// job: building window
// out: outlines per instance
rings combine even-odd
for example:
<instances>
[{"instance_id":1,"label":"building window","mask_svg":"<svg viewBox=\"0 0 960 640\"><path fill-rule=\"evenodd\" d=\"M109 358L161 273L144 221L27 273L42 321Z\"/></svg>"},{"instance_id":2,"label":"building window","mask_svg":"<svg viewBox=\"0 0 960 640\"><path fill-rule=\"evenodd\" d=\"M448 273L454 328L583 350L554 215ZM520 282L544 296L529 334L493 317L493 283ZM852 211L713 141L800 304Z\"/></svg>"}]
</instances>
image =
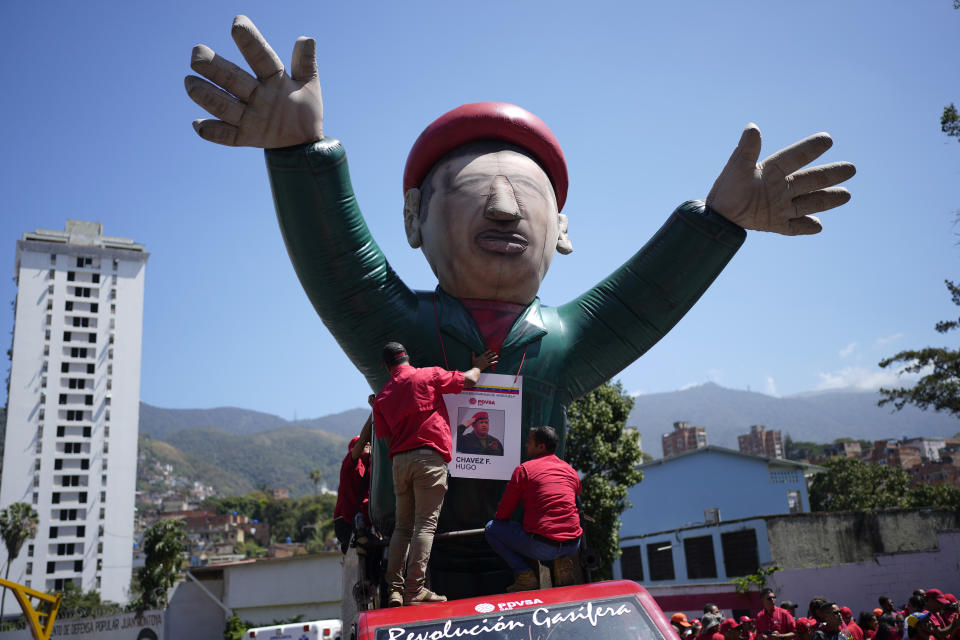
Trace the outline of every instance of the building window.
<instances>
[{"instance_id":1,"label":"building window","mask_svg":"<svg viewBox=\"0 0 960 640\"><path fill-rule=\"evenodd\" d=\"M671 580L675 579L675 574L672 550L672 543L668 541L662 541L660 542L647 545L647 557L651 581L666 580Z\"/></svg>"},{"instance_id":2,"label":"building window","mask_svg":"<svg viewBox=\"0 0 960 640\"><path fill-rule=\"evenodd\" d=\"M34 504L38 504L38 493L36 492L35 491L32 495L32 503Z\"/></svg>"},{"instance_id":3,"label":"building window","mask_svg":"<svg viewBox=\"0 0 960 640\"><path fill-rule=\"evenodd\" d=\"M91 343L96 343L96 333L90 333L88 337L88 342Z\"/></svg>"},{"instance_id":4,"label":"building window","mask_svg":"<svg viewBox=\"0 0 960 640\"><path fill-rule=\"evenodd\" d=\"M69 364L65 362L64 361L61 365L61 373L68 373L69 371Z\"/></svg>"},{"instance_id":5,"label":"building window","mask_svg":"<svg viewBox=\"0 0 960 640\"><path fill-rule=\"evenodd\" d=\"M58 527L52 526L54 527L50 527L49 532L49 536L47 536L51 539L56 539L58 536Z\"/></svg>"},{"instance_id":6,"label":"building window","mask_svg":"<svg viewBox=\"0 0 960 640\"><path fill-rule=\"evenodd\" d=\"M51 254L50 257L50 264L52 265L56 265L56 254Z\"/></svg>"},{"instance_id":7,"label":"building window","mask_svg":"<svg viewBox=\"0 0 960 640\"><path fill-rule=\"evenodd\" d=\"M34 469L35 471L39 471L40 469L41 461L38 457L38 459L35 459L35 464Z\"/></svg>"},{"instance_id":8,"label":"building window","mask_svg":"<svg viewBox=\"0 0 960 640\"><path fill-rule=\"evenodd\" d=\"M95 273L93 274L92 275L92 282L95 283L99 283L100 275L99 273Z\"/></svg>"},{"instance_id":9,"label":"building window","mask_svg":"<svg viewBox=\"0 0 960 640\"><path fill-rule=\"evenodd\" d=\"M65 426L58 426L57 429L57 437L64 437L65 435Z\"/></svg>"},{"instance_id":10,"label":"building window","mask_svg":"<svg viewBox=\"0 0 960 640\"><path fill-rule=\"evenodd\" d=\"M787 492L787 498L789 513L803 513L803 508L801 494L800 490L791 490Z\"/></svg>"},{"instance_id":11,"label":"building window","mask_svg":"<svg viewBox=\"0 0 960 640\"><path fill-rule=\"evenodd\" d=\"M72 311L73 309L73 302L71 301L65 301L65 311Z\"/></svg>"},{"instance_id":12,"label":"building window","mask_svg":"<svg viewBox=\"0 0 960 640\"><path fill-rule=\"evenodd\" d=\"M88 363L87 366L86 370L87 374L94 374L95 372L95 365L92 363Z\"/></svg>"},{"instance_id":13,"label":"building window","mask_svg":"<svg viewBox=\"0 0 960 640\"><path fill-rule=\"evenodd\" d=\"M687 579L717 578L717 571L712 536L698 536L684 539L684 550L687 568Z\"/></svg>"},{"instance_id":14,"label":"building window","mask_svg":"<svg viewBox=\"0 0 960 640\"><path fill-rule=\"evenodd\" d=\"M629 546L621 549L622 553L621 558L621 571L623 579L633 580L639 582L643 582L642 553L642 546Z\"/></svg>"},{"instance_id":15,"label":"building window","mask_svg":"<svg viewBox=\"0 0 960 640\"><path fill-rule=\"evenodd\" d=\"M105 508L101 506L100 511L99 517L101 520L105 519Z\"/></svg>"},{"instance_id":16,"label":"building window","mask_svg":"<svg viewBox=\"0 0 960 640\"><path fill-rule=\"evenodd\" d=\"M71 282L75 281L76 273L73 271L68 271L67 274L67 281Z\"/></svg>"},{"instance_id":17,"label":"building window","mask_svg":"<svg viewBox=\"0 0 960 640\"><path fill-rule=\"evenodd\" d=\"M27 557L33 557L34 555L34 546L33 544L29 544L27 550Z\"/></svg>"},{"instance_id":18,"label":"building window","mask_svg":"<svg viewBox=\"0 0 960 640\"><path fill-rule=\"evenodd\" d=\"M89 459L82 459L81 462L81 470L85 470L89 469Z\"/></svg>"},{"instance_id":19,"label":"building window","mask_svg":"<svg viewBox=\"0 0 960 640\"><path fill-rule=\"evenodd\" d=\"M78 502L84 505L87 501L88 496L87 492L81 492L79 493Z\"/></svg>"},{"instance_id":20,"label":"building window","mask_svg":"<svg viewBox=\"0 0 960 640\"><path fill-rule=\"evenodd\" d=\"M48 326L52 324L52 314L47 314L46 317L46 325Z\"/></svg>"},{"instance_id":21,"label":"building window","mask_svg":"<svg viewBox=\"0 0 960 640\"><path fill-rule=\"evenodd\" d=\"M82 572L83 568L83 561L81 560L76 560L74 563L74 571L77 572Z\"/></svg>"},{"instance_id":22,"label":"building window","mask_svg":"<svg viewBox=\"0 0 960 640\"><path fill-rule=\"evenodd\" d=\"M26 575L32 575L33 566L33 562L27 562L26 565Z\"/></svg>"},{"instance_id":23,"label":"building window","mask_svg":"<svg viewBox=\"0 0 960 640\"><path fill-rule=\"evenodd\" d=\"M98 303L91 303L90 306L90 312L95 313L99 312L98 311Z\"/></svg>"},{"instance_id":24,"label":"building window","mask_svg":"<svg viewBox=\"0 0 960 640\"><path fill-rule=\"evenodd\" d=\"M756 530L752 529L744 529L744 530L721 533L721 544L723 555L723 560L727 577L744 576L755 572L759 569L759 565Z\"/></svg>"},{"instance_id":25,"label":"building window","mask_svg":"<svg viewBox=\"0 0 960 640\"><path fill-rule=\"evenodd\" d=\"M63 341L66 342L70 342L72 339L72 333L69 331L65 331L63 334Z\"/></svg>"},{"instance_id":26,"label":"building window","mask_svg":"<svg viewBox=\"0 0 960 640\"><path fill-rule=\"evenodd\" d=\"M61 495L59 492L53 492L51 496L51 503L54 504L59 504Z\"/></svg>"},{"instance_id":27,"label":"building window","mask_svg":"<svg viewBox=\"0 0 960 640\"><path fill-rule=\"evenodd\" d=\"M87 438L91 437L91 427L86 425L83 429L82 434L83 432L83 437Z\"/></svg>"},{"instance_id":28,"label":"building window","mask_svg":"<svg viewBox=\"0 0 960 640\"><path fill-rule=\"evenodd\" d=\"M67 404L67 394L59 394L59 404L62 405Z\"/></svg>"},{"instance_id":29,"label":"building window","mask_svg":"<svg viewBox=\"0 0 960 640\"><path fill-rule=\"evenodd\" d=\"M50 574L55 572L55 562L52 561L48 561L46 565L46 573Z\"/></svg>"}]
</instances>

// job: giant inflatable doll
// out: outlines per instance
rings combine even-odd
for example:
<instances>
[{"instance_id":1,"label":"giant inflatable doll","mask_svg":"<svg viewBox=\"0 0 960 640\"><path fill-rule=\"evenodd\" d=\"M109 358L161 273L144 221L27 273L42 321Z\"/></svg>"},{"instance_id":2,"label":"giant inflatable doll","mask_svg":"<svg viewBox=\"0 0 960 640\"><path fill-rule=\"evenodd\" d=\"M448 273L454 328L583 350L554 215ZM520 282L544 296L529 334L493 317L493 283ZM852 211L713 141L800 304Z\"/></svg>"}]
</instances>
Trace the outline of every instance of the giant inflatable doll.
<instances>
[{"instance_id":1,"label":"giant inflatable doll","mask_svg":"<svg viewBox=\"0 0 960 640\"><path fill-rule=\"evenodd\" d=\"M850 194L838 184L855 174L851 163L806 167L833 144L827 133L813 135L759 162L760 131L749 124L706 199L683 202L644 246L604 281L560 307L542 305L536 294L555 252L572 252L563 208L568 186L567 167L559 144L542 120L520 107L501 103L473 103L450 111L429 125L412 146L403 177L405 229L410 246L422 249L440 284L432 291L412 291L395 274L367 228L352 190L343 144L323 135L321 97L313 39L298 38L289 73L250 20L239 15L233 23L232 35L254 76L200 45L193 49L191 68L206 79L189 75L184 83L191 98L216 118L193 122L200 137L222 145L264 147L279 224L296 273L320 317L375 391L388 379L378 357L383 343L396 339L409 348L413 365L469 369L472 354L492 348L501 354L496 372L523 375L522 443L530 426L545 424L557 427L563 448L569 404L627 367L666 334L685 314L728 263L751 230L797 235L818 233L822 226L812 214L846 203ZM504 482L451 479L438 530L442 531L480 528L494 513ZM377 466L371 502L375 521L388 532L392 525L393 498L390 473ZM388 465L383 442L378 444L377 459Z\"/></svg>"}]
</instances>

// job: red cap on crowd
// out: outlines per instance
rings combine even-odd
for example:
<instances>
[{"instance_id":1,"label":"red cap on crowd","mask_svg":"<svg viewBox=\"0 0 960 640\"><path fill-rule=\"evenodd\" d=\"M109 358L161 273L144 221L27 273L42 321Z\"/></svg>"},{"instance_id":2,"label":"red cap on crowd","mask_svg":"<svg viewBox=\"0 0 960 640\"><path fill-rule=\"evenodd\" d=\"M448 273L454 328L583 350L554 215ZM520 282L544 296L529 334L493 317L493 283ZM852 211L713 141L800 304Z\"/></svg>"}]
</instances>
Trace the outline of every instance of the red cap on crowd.
<instances>
[{"instance_id":1,"label":"red cap on crowd","mask_svg":"<svg viewBox=\"0 0 960 640\"><path fill-rule=\"evenodd\" d=\"M846 619L851 618L853 613L851 609L848 606L844 606L840 608L840 612L842 616Z\"/></svg>"},{"instance_id":2,"label":"red cap on crowd","mask_svg":"<svg viewBox=\"0 0 960 640\"><path fill-rule=\"evenodd\" d=\"M719 632L722 634L727 631L739 628L740 625L732 618L727 618L721 623Z\"/></svg>"},{"instance_id":3,"label":"red cap on crowd","mask_svg":"<svg viewBox=\"0 0 960 640\"><path fill-rule=\"evenodd\" d=\"M358 436L354 436L350 441L348 445L348 451L352 451L353 448L355 444L359 441L360 437Z\"/></svg>"},{"instance_id":4,"label":"red cap on crowd","mask_svg":"<svg viewBox=\"0 0 960 640\"><path fill-rule=\"evenodd\" d=\"M481 420L481 419L490 421L489 420L488 412L484 411L480 411L473 416L475 420Z\"/></svg>"},{"instance_id":5,"label":"red cap on crowd","mask_svg":"<svg viewBox=\"0 0 960 640\"><path fill-rule=\"evenodd\" d=\"M940 603L946 605L951 603L944 595L941 590L934 588L930 589L927 589L925 595L926 599L931 600L935 600Z\"/></svg>"},{"instance_id":6,"label":"red cap on crowd","mask_svg":"<svg viewBox=\"0 0 960 640\"><path fill-rule=\"evenodd\" d=\"M525 109L508 103L492 102L480 102L460 106L439 117L424 130L415 142L408 156L404 173L403 188L404 193L413 188L419 188L432 167L447 153L467 143L490 139L500 140L520 147L529 152L540 164L551 181L555 192L558 210L562 210L567 195L568 183L567 165L561 148L555 136L541 119Z\"/></svg>"},{"instance_id":7,"label":"red cap on crowd","mask_svg":"<svg viewBox=\"0 0 960 640\"><path fill-rule=\"evenodd\" d=\"M742 624L748 623L752 622L752 619L748 616L741 616L739 619L739 623Z\"/></svg>"},{"instance_id":8,"label":"red cap on crowd","mask_svg":"<svg viewBox=\"0 0 960 640\"><path fill-rule=\"evenodd\" d=\"M952 604L957 602L958 601L955 595L951 593L945 593L944 596L949 602L949 604Z\"/></svg>"},{"instance_id":9,"label":"red cap on crowd","mask_svg":"<svg viewBox=\"0 0 960 640\"><path fill-rule=\"evenodd\" d=\"M802 617L795 620L795 625L796 631L801 632L808 631L811 626L811 621L804 617Z\"/></svg>"},{"instance_id":10,"label":"red cap on crowd","mask_svg":"<svg viewBox=\"0 0 960 640\"><path fill-rule=\"evenodd\" d=\"M883 615L883 610L880 608L876 608L873 610L873 614L878 617Z\"/></svg>"}]
</instances>

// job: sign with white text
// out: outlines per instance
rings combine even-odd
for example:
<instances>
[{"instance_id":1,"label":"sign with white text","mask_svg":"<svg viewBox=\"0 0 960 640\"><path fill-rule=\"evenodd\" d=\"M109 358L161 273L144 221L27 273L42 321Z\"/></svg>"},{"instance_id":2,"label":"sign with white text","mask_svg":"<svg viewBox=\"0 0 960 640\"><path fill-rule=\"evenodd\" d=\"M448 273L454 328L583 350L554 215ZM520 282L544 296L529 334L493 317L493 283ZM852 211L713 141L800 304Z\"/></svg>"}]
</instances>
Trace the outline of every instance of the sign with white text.
<instances>
[{"instance_id":1,"label":"sign with white text","mask_svg":"<svg viewBox=\"0 0 960 640\"><path fill-rule=\"evenodd\" d=\"M521 417L522 377L502 374L481 374L478 384L459 393L443 395L452 426L453 456L449 466L450 476L457 477L508 480L521 459Z\"/></svg>"}]
</instances>

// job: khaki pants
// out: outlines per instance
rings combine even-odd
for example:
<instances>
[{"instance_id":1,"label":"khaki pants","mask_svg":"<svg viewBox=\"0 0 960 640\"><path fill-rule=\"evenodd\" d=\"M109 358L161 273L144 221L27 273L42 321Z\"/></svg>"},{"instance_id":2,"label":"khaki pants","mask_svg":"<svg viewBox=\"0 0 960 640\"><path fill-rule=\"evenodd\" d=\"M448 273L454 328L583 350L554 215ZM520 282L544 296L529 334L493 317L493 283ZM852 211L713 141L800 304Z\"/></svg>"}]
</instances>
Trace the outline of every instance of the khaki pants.
<instances>
[{"instance_id":1,"label":"khaki pants","mask_svg":"<svg viewBox=\"0 0 960 640\"><path fill-rule=\"evenodd\" d=\"M396 525L390 541L386 580L391 589L400 592L404 587L408 596L415 596L423 588L427 566L437 525L438 518L447 487L447 466L441 455L432 449L424 448L396 454L393 458L393 477L396 499ZM402 574L406 563L406 581Z\"/></svg>"}]
</instances>

